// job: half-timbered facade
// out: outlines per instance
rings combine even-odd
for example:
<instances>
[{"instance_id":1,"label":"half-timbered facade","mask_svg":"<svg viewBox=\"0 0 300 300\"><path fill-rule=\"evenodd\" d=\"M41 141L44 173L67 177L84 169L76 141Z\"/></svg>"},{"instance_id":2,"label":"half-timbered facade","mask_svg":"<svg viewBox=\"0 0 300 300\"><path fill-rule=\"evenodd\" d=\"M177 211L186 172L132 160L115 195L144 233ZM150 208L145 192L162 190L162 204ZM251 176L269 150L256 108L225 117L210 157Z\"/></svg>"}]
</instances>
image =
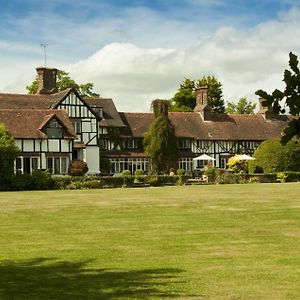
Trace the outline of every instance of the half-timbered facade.
<instances>
[{"instance_id":1,"label":"half-timbered facade","mask_svg":"<svg viewBox=\"0 0 300 300\"><path fill-rule=\"evenodd\" d=\"M65 174L71 159L81 159L87 162L90 174L99 174L101 169L101 157L110 159L111 173L120 173L127 168L133 172L137 169L150 170L150 160L143 151L143 138L154 118L153 113L140 113L118 112L112 99L96 98L83 98L73 89L57 92L56 83L56 69L42 68L37 68L39 88L37 94L33 95L0 93L0 122L5 123L14 137L22 155L16 160L16 169L22 172L30 172L35 168L48 169L57 174ZM215 158L215 166L225 169L228 158L237 153L252 154L262 141L273 138L279 138L290 117L273 115L271 109L266 104L264 100L260 100L260 108L258 114L252 115L215 114L211 113L207 100L207 87L196 90L196 106L194 112L170 112L168 116L174 128L177 139L180 156L177 166L189 172L202 167L200 160L195 162L193 158L201 154L207 154Z\"/></svg>"},{"instance_id":2,"label":"half-timbered facade","mask_svg":"<svg viewBox=\"0 0 300 300\"><path fill-rule=\"evenodd\" d=\"M227 114L214 114L210 112L210 108L207 102L207 87L197 89L196 98L197 105L194 112L172 112L168 113L168 117L173 125L178 142L180 157L178 163L178 167L190 172L198 168L203 167L203 161L194 161L193 158L202 154L207 154L215 158L215 165L220 168L226 168L227 161L229 157L237 153L253 154L259 145L265 140L269 139L280 138L281 134L287 123L292 118L289 116L280 116L272 114L271 108L266 106L265 101L260 98L260 108L257 114L249 115ZM120 136L118 145L108 141L107 146L102 154L111 160L111 172L122 172L125 168L133 171L137 169L142 169L149 172L150 166L150 162L143 152L142 145L142 140L150 125L154 120L154 115L151 113L119 113L125 127L120 129Z\"/></svg>"},{"instance_id":3,"label":"half-timbered facade","mask_svg":"<svg viewBox=\"0 0 300 300\"><path fill-rule=\"evenodd\" d=\"M15 170L22 173L31 173L36 169L47 169L54 174L67 174L69 164L72 158L73 146L73 141L76 137L71 123L65 111L49 109L45 110L21 109L0 109L0 122L5 124L6 127L13 136L16 144L20 151L20 155L15 162Z\"/></svg>"},{"instance_id":4,"label":"half-timbered facade","mask_svg":"<svg viewBox=\"0 0 300 300\"><path fill-rule=\"evenodd\" d=\"M89 105L77 92L72 89L67 89L61 92L57 92L56 85L56 69L41 68L37 68L39 88L38 93L33 95L23 94L12 94L0 93L0 109L13 109L17 110L28 109L33 110L44 109L63 110L72 124L76 134L74 142L71 149L72 156L67 162L69 164L70 159L81 159L87 162L90 174L100 174L100 149L98 145L98 121L102 115L102 108L96 108L92 109ZM61 148L59 143L50 140L49 144L52 147L47 150L51 153L54 146L56 151L59 152ZM53 166L55 166L55 159L52 158ZM49 157L49 167L51 160Z\"/></svg>"}]
</instances>

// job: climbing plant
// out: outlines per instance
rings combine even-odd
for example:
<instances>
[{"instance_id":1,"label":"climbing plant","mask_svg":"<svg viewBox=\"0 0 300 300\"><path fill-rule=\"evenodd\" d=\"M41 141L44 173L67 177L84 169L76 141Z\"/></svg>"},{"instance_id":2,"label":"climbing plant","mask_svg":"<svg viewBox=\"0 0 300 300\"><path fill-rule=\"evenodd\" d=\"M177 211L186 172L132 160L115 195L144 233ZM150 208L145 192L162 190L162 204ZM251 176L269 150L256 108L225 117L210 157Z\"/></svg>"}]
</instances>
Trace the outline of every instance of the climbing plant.
<instances>
[{"instance_id":1,"label":"climbing plant","mask_svg":"<svg viewBox=\"0 0 300 300\"><path fill-rule=\"evenodd\" d=\"M178 152L177 141L175 135L173 126L168 118L168 110L170 103L168 100L154 100L152 103L152 108L155 118L155 119L144 136L144 147L146 155L151 158L151 162L152 172L157 174L160 173L168 173L169 169L173 167L176 168L178 159Z\"/></svg>"}]
</instances>

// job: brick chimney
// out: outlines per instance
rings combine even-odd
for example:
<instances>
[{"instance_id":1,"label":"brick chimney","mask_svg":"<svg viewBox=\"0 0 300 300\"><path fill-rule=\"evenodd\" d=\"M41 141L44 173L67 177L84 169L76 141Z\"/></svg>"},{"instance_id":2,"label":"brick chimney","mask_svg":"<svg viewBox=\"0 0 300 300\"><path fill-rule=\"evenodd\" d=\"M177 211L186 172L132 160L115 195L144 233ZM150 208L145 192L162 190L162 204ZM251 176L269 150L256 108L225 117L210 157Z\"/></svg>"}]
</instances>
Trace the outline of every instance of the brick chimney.
<instances>
[{"instance_id":1,"label":"brick chimney","mask_svg":"<svg viewBox=\"0 0 300 300\"><path fill-rule=\"evenodd\" d=\"M58 70L54 68L38 67L36 69L38 76L38 87L37 94L52 94L57 92L58 90L56 84L56 77Z\"/></svg>"},{"instance_id":2,"label":"brick chimney","mask_svg":"<svg viewBox=\"0 0 300 300\"><path fill-rule=\"evenodd\" d=\"M274 115L273 110L271 106L267 104L267 100L263 99L264 98L259 98L259 109L258 114L262 114L265 119L271 119Z\"/></svg>"},{"instance_id":3,"label":"brick chimney","mask_svg":"<svg viewBox=\"0 0 300 300\"><path fill-rule=\"evenodd\" d=\"M199 112L204 120L208 120L210 115L211 109L208 103L208 86L204 86L196 89L196 105L194 109L195 112Z\"/></svg>"}]
</instances>

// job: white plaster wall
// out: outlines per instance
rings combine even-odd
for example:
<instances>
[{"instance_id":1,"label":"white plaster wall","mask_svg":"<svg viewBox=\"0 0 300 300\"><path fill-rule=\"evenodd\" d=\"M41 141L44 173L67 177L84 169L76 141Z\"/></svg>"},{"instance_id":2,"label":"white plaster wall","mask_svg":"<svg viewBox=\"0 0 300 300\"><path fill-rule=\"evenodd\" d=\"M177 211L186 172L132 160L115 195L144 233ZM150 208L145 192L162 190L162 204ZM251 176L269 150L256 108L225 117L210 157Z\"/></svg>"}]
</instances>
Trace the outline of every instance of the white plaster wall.
<instances>
[{"instance_id":1,"label":"white plaster wall","mask_svg":"<svg viewBox=\"0 0 300 300\"><path fill-rule=\"evenodd\" d=\"M61 151L64 152L69 152L69 141L63 140L61 143Z\"/></svg>"},{"instance_id":2,"label":"white plaster wall","mask_svg":"<svg viewBox=\"0 0 300 300\"><path fill-rule=\"evenodd\" d=\"M49 139L49 152L59 152L60 148L59 150L59 140L53 139Z\"/></svg>"},{"instance_id":3,"label":"white plaster wall","mask_svg":"<svg viewBox=\"0 0 300 300\"><path fill-rule=\"evenodd\" d=\"M24 145L23 152L33 152L34 150L34 140L24 140L24 144L22 145Z\"/></svg>"},{"instance_id":4,"label":"white plaster wall","mask_svg":"<svg viewBox=\"0 0 300 300\"><path fill-rule=\"evenodd\" d=\"M42 147L42 151L48 151L47 140L43 140L42 142L41 149Z\"/></svg>"},{"instance_id":5,"label":"white plaster wall","mask_svg":"<svg viewBox=\"0 0 300 300\"><path fill-rule=\"evenodd\" d=\"M90 132L91 130L91 126L90 122L82 122L82 131L85 132Z\"/></svg>"},{"instance_id":6,"label":"white plaster wall","mask_svg":"<svg viewBox=\"0 0 300 300\"><path fill-rule=\"evenodd\" d=\"M100 173L99 166L99 148L97 147L91 147L87 146L85 150L86 150L86 162L88 165L89 170L88 174L91 174Z\"/></svg>"}]
</instances>

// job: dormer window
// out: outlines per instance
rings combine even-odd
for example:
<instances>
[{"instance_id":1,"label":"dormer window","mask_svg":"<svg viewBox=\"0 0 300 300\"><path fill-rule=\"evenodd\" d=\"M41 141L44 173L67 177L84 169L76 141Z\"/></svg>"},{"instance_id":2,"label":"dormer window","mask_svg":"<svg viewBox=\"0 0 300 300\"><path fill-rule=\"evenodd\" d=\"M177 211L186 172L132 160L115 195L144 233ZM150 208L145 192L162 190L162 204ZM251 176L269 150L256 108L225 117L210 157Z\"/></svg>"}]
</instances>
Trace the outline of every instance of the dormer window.
<instances>
[{"instance_id":1,"label":"dormer window","mask_svg":"<svg viewBox=\"0 0 300 300\"><path fill-rule=\"evenodd\" d=\"M46 129L46 133L49 139L58 139L63 138L64 134L64 129L62 125L55 119L52 119L48 124L47 128Z\"/></svg>"}]
</instances>

